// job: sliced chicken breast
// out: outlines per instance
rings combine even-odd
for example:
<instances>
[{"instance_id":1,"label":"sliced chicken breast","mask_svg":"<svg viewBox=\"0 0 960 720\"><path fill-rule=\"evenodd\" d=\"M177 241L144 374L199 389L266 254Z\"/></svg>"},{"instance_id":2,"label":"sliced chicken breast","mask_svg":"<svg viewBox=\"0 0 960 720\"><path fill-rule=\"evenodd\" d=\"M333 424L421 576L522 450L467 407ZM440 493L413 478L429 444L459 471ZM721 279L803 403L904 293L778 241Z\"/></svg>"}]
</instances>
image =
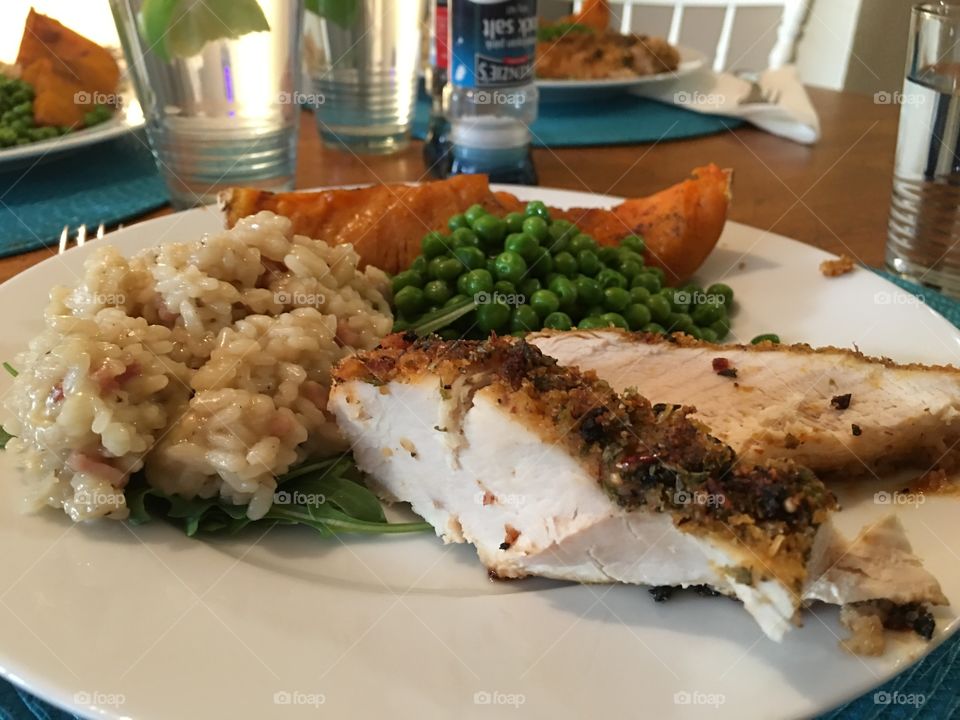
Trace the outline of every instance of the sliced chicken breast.
<instances>
[{"instance_id":1,"label":"sliced chicken breast","mask_svg":"<svg viewBox=\"0 0 960 720\"><path fill-rule=\"evenodd\" d=\"M875 472L900 466L928 468L932 463L953 461L949 452L960 439L960 371L952 367L896 364L888 360L867 357L857 352L833 348L813 349L805 345L713 345L680 335L670 338L611 330L536 334L529 341L562 364L594 372L619 392L631 387L655 403L679 404L696 408L690 417L705 424L713 435L730 445L744 461L759 462L769 459L791 459L821 474Z\"/></svg>"},{"instance_id":2,"label":"sliced chicken breast","mask_svg":"<svg viewBox=\"0 0 960 720\"><path fill-rule=\"evenodd\" d=\"M873 570L873 560L864 556L862 568L838 569L837 558L848 556L850 546L830 528L834 497L811 472L790 462L761 466L742 464L730 448L709 435L672 406L655 408L637 393L617 394L603 381L559 365L527 343L509 338L479 342L416 341L391 335L380 349L346 359L337 369L329 404L358 461L383 497L410 502L446 542L471 542L486 568L501 578L533 575L584 582L683 586L706 585L740 600L769 636L779 640L794 622L808 590L829 566L835 573L821 579L817 599L843 603L850 589L877 599L908 596L911 602L944 602L938 585L913 557L901 534L889 547L904 563L915 563L925 582L907 588ZM864 588L856 585L856 574L865 570L879 581Z\"/></svg>"}]
</instances>

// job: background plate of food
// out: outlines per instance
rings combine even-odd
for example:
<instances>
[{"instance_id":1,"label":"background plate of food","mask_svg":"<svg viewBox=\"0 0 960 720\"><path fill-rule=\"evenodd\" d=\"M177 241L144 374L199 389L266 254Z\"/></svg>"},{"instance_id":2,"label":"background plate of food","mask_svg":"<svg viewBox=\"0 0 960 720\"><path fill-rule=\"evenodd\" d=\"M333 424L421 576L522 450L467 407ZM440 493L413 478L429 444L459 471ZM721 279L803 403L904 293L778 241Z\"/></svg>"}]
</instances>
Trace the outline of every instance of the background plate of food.
<instances>
[{"instance_id":1,"label":"background plate of food","mask_svg":"<svg viewBox=\"0 0 960 720\"><path fill-rule=\"evenodd\" d=\"M15 64L0 67L0 172L38 163L70 151L124 135L144 125L142 113L132 91L123 87L120 67L112 52L71 30L55 20L31 9L28 15Z\"/></svg>"},{"instance_id":2,"label":"background plate of food","mask_svg":"<svg viewBox=\"0 0 960 720\"><path fill-rule=\"evenodd\" d=\"M398 385L357 391L338 360L356 364L347 346L365 348L370 367L397 368L396 353L423 353L406 366L416 371L441 344L402 349L408 338L393 334L382 351L371 350L390 330L389 294L376 262L394 272L425 264L436 286L460 273L450 260L472 262L480 247L511 245L490 265L502 279L486 295L514 292L520 257L541 258L543 248L524 235L554 237L563 249L549 263L556 271L548 282L576 318L568 273L595 273L611 282L607 299L627 302L620 275L644 279L633 283L628 297L650 299L666 272L643 272L638 256L645 244L606 245L604 233L626 227L647 234L647 249L696 259L679 271L673 303L732 303L733 340L778 331L786 341L860 349L906 362L958 363L960 332L921 303L865 269L827 278L818 268L826 253L771 233L724 220L729 199L728 175L717 169L646 198L621 203L621 199L546 188L489 188L485 180L272 195L239 190L226 201L228 225L216 209L202 208L144 222L40 264L0 286L10 313L0 347L18 377L0 373L7 412L3 424L19 437L0 455L0 668L5 678L87 717L315 717L319 708L339 717L490 716L491 705L504 706L519 717L650 714L715 718L797 717L816 714L874 687L949 636L957 627L954 610L936 602L856 656L840 646L849 633L834 604L799 612L802 628L785 624L761 602L752 618L743 602L663 589L530 578L493 581L456 528L469 528L468 514L514 512L526 521L545 498L568 502L576 493L550 491L561 480L555 464L513 493L469 492L460 501L465 524L443 527L448 544L429 531L399 535L316 534L331 521L362 529L376 523L356 519L375 511L345 478L323 499L286 484L272 502L315 507L315 515L270 509L272 471L288 465L302 447L341 443L330 416L320 412L338 386L329 387L332 372L363 400L388 403L394 396L408 401L383 408L382 426L356 438L356 446L380 459L423 464L405 477L455 487L453 469L431 473L430 433L458 419L435 416L417 438L394 445L390 432L421 432L402 406L419 400ZM611 358L614 372L633 368L642 380L645 358L636 349L662 349L660 377L678 393L701 389L732 443L737 429L777 413L800 421L813 410L825 421L805 427L815 435L830 422L841 438L839 453L810 454L805 434L778 444L829 464L851 460L842 443L859 442L882 452L884 426L922 405L923 426L903 422L890 438L936 441L944 426L928 422L945 395L929 389L956 383L955 371L871 362L849 353L764 344L753 349L649 339L624 347L613 329L587 332L581 360ZM837 528L849 537L872 522L871 543L831 560L833 568L872 562L879 576L854 574L852 587L870 593L869 583L907 595L960 596L955 497L928 489L907 490L916 476L860 475L854 483L830 487L843 500ZM501 446L525 435L512 418L488 424L489 451L482 454L504 468L540 458L539 451L507 456ZM685 571L671 553L686 547L668 524L669 543L653 539L647 570ZM782 388L800 376L825 385L827 397L790 406ZM131 523L160 492L183 499L169 505L168 522ZM145 456L155 490L136 496L123 470L139 467ZM827 495L774 498L769 513L794 513ZM515 528L492 553L515 560L526 541ZM782 367L762 393L741 391L765 366ZM798 547L779 541L762 564L774 572ZM914 563L898 529L878 521L894 509L921 562ZM513 379L536 350L510 357ZM898 405L869 401L882 389L897 393ZM556 370L540 378L595 383ZM606 352L589 352L605 333L614 333ZM24 487L39 512L23 514ZM445 386L429 379L422 386L443 397ZM608 503L592 481L590 503ZM741 572L715 582L745 584ZM623 271L600 270L604 256ZM591 230L571 237L571 221ZM503 239L510 222L524 230ZM508 220L488 214L513 207ZM541 305L559 302L541 289ZM608 557L617 543L593 549ZM442 244L460 241L450 258Z\"/></svg>"}]
</instances>

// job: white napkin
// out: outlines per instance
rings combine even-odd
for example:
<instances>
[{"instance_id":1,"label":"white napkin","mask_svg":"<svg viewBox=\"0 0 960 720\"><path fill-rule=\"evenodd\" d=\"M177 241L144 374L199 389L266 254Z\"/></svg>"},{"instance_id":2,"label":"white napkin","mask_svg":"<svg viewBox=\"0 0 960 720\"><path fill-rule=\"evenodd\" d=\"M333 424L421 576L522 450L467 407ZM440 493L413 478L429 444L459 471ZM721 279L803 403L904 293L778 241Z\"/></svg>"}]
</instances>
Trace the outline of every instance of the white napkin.
<instances>
[{"instance_id":1,"label":"white napkin","mask_svg":"<svg viewBox=\"0 0 960 720\"><path fill-rule=\"evenodd\" d=\"M751 95L751 82L729 73L719 73L703 68L670 82L654 83L640 86L633 91L638 94L700 112L737 117L773 134L804 144L812 144L820 138L819 119L797 74L795 66L788 65L780 68L767 70L761 73L757 82L763 94L775 98L774 102L743 102Z\"/></svg>"}]
</instances>

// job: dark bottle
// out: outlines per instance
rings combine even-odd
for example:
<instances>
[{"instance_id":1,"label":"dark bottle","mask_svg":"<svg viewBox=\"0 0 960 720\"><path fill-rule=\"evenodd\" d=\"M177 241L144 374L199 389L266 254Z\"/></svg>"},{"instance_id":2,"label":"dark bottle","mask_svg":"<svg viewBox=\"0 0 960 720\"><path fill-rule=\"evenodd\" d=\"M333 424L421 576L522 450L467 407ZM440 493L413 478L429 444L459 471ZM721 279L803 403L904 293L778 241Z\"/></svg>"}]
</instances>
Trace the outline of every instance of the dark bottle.
<instances>
[{"instance_id":1,"label":"dark bottle","mask_svg":"<svg viewBox=\"0 0 960 720\"><path fill-rule=\"evenodd\" d=\"M445 177L449 173L451 161L449 137L449 123L443 108L443 91L447 81L449 61L448 42L449 38L448 7L448 0L433 0L431 4L429 53L429 60L425 75L425 88L431 99L431 111L426 135L423 147L423 157L428 173L435 177Z\"/></svg>"}]
</instances>

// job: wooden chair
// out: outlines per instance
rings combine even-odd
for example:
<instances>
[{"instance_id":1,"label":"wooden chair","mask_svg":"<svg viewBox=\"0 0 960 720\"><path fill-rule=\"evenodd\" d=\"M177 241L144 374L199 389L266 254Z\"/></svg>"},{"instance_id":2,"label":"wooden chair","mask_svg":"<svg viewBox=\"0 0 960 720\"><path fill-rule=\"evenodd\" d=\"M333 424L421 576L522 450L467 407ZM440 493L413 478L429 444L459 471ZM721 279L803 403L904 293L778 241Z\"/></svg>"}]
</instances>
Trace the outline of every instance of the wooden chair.
<instances>
[{"instance_id":1,"label":"wooden chair","mask_svg":"<svg viewBox=\"0 0 960 720\"><path fill-rule=\"evenodd\" d=\"M622 5L620 17L620 31L626 33L632 30L636 8L673 8L667 38L671 44L678 44L684 20L685 10L695 8L719 8L724 10L721 29L713 54L713 69L717 71L726 70L730 52L730 43L738 11L747 8L782 8L782 15L775 42L769 54L769 68L779 67L792 61L798 37L811 0L611 0L611 5ZM574 3L574 11L579 10L581 2Z\"/></svg>"}]
</instances>

